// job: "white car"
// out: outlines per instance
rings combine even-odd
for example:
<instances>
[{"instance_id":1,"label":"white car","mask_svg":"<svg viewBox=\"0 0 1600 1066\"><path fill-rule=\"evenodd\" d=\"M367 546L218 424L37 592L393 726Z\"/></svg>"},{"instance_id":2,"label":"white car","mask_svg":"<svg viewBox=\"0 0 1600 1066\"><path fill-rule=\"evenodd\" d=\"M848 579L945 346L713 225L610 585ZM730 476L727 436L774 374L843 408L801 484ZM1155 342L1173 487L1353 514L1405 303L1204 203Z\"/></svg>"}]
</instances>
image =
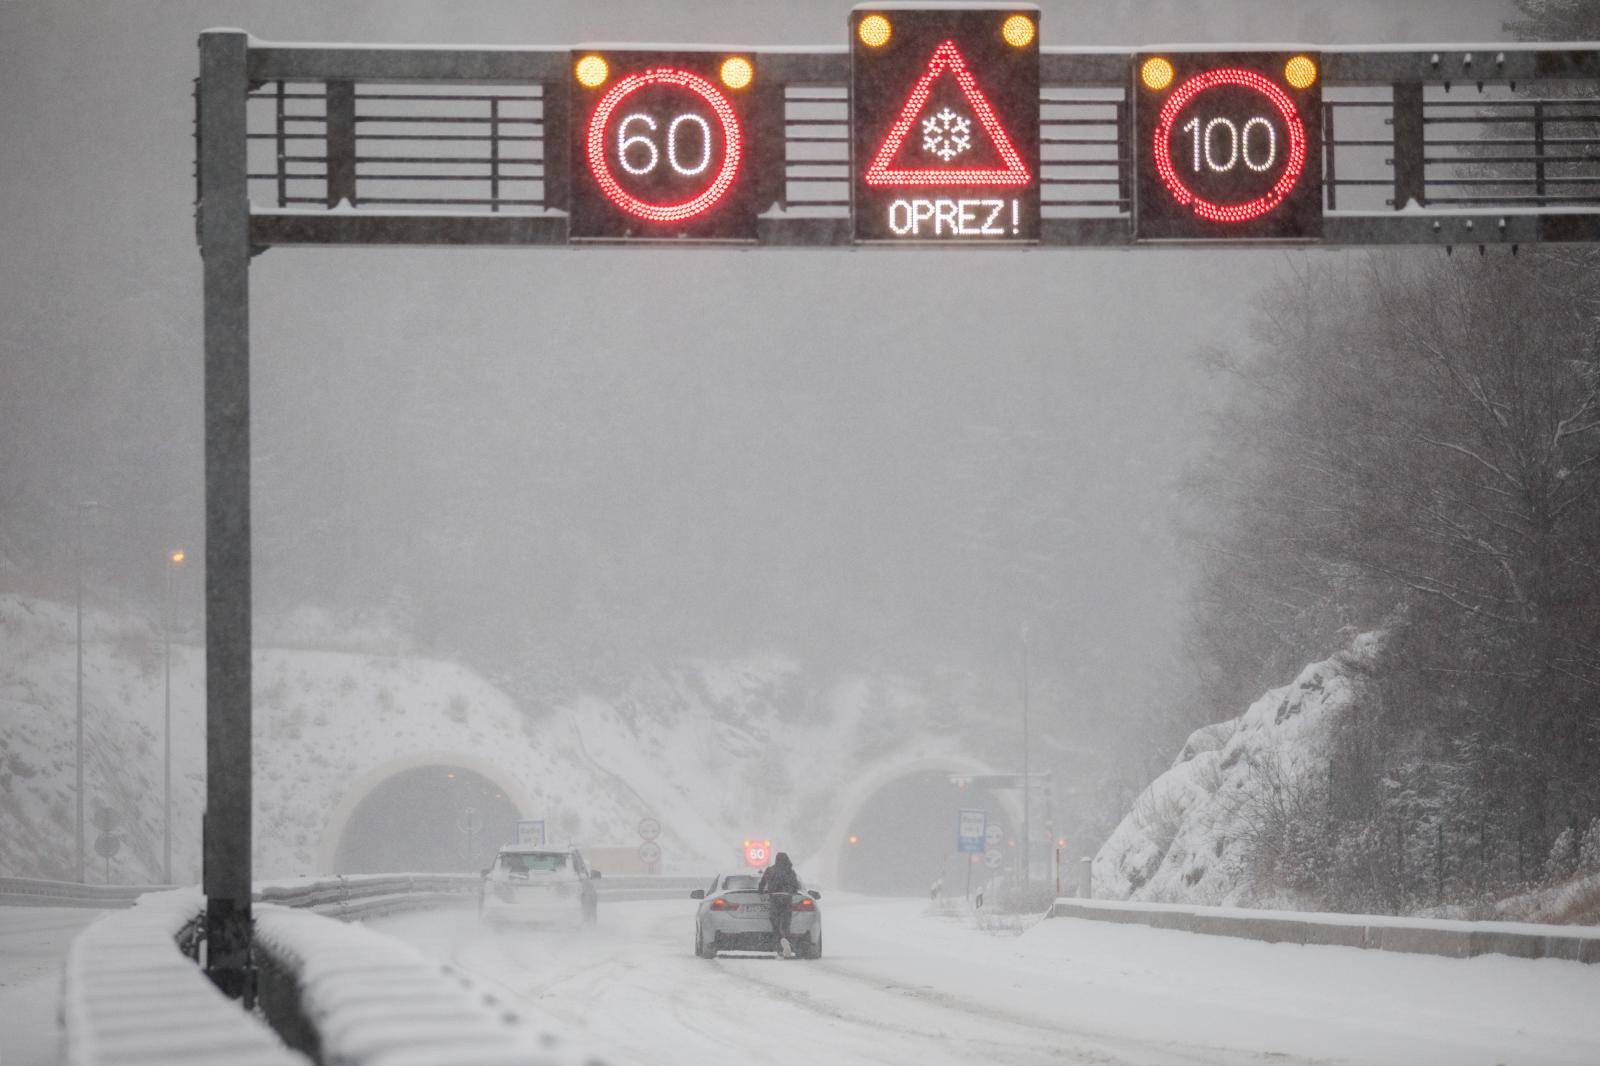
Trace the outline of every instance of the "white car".
<instances>
[{"instance_id":1,"label":"white car","mask_svg":"<svg viewBox=\"0 0 1600 1066\"><path fill-rule=\"evenodd\" d=\"M484 870L479 902L479 918L487 924L516 923L562 925L593 925L597 919L597 896L593 882L601 877L601 872L589 869L579 849L508 845L499 849L493 866Z\"/></svg>"},{"instance_id":2,"label":"white car","mask_svg":"<svg viewBox=\"0 0 1600 1066\"><path fill-rule=\"evenodd\" d=\"M712 959L722 950L771 952L778 950L777 936L773 933L769 910L770 896L758 892L759 874L736 873L717 876L708 889L695 889L690 897L700 901L695 922L695 955ZM822 926L818 892L806 890L790 897L789 939L797 957L809 959L820 959L822 951Z\"/></svg>"}]
</instances>

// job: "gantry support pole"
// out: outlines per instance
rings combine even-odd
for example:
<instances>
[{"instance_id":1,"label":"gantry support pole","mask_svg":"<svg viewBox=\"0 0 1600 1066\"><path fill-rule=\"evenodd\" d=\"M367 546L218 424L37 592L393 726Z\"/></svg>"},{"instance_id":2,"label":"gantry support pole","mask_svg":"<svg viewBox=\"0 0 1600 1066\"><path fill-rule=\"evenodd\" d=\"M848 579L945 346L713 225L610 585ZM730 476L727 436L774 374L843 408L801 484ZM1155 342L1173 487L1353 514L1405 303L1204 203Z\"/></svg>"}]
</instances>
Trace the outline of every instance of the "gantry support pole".
<instances>
[{"instance_id":1,"label":"gantry support pole","mask_svg":"<svg viewBox=\"0 0 1600 1066\"><path fill-rule=\"evenodd\" d=\"M247 36L239 31L208 31L200 36L199 133L199 241L203 260L206 532L205 579L207 771L203 850L203 887L206 897L206 971L224 993L253 1000L250 959L252 859L251 560L249 413L249 213L246 158Z\"/></svg>"}]
</instances>

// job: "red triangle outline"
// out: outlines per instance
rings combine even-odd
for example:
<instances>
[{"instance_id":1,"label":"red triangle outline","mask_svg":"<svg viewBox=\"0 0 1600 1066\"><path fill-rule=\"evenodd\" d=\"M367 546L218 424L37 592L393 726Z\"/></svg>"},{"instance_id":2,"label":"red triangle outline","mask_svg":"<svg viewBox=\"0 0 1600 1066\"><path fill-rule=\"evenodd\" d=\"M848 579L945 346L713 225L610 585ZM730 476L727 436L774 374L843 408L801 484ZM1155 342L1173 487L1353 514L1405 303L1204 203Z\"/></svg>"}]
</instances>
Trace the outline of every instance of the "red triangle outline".
<instances>
[{"instance_id":1,"label":"red triangle outline","mask_svg":"<svg viewBox=\"0 0 1600 1066\"><path fill-rule=\"evenodd\" d=\"M976 185L1023 186L1031 183L1032 175L967 65L953 39L947 39L937 46L924 73L920 77L865 173L864 180L868 186L969 186ZM934 80L947 69L953 73L966 98L1006 165L1002 168L963 168L889 169L889 162L903 145L930 94Z\"/></svg>"}]
</instances>

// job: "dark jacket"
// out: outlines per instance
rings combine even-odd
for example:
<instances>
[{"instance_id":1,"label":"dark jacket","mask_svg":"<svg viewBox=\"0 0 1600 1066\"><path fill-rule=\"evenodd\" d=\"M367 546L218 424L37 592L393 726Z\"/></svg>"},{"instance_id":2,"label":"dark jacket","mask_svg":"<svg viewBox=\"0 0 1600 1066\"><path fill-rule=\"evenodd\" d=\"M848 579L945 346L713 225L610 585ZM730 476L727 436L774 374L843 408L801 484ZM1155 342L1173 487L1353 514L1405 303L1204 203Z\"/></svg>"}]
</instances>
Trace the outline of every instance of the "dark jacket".
<instances>
[{"instance_id":1,"label":"dark jacket","mask_svg":"<svg viewBox=\"0 0 1600 1066\"><path fill-rule=\"evenodd\" d=\"M758 888L761 893L780 893L795 894L800 891L800 881L786 853L779 852L775 858L774 864L763 872Z\"/></svg>"}]
</instances>

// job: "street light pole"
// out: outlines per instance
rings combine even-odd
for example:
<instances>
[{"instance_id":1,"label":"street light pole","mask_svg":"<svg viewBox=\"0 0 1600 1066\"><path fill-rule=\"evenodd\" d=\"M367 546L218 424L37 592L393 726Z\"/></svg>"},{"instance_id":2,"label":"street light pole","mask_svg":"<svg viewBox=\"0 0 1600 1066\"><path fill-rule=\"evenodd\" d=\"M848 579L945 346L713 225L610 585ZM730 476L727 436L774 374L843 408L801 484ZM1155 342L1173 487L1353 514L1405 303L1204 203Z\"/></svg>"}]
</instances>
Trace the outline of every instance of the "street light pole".
<instances>
[{"instance_id":1,"label":"street light pole","mask_svg":"<svg viewBox=\"0 0 1600 1066\"><path fill-rule=\"evenodd\" d=\"M1021 628L1022 710L1023 802L1023 882L1025 887L1031 887L1031 845L1030 806L1031 780L1029 774L1029 646L1029 629L1025 623Z\"/></svg>"},{"instance_id":2,"label":"street light pole","mask_svg":"<svg viewBox=\"0 0 1600 1066\"><path fill-rule=\"evenodd\" d=\"M84 504L80 503L77 527L76 590L75 596L76 610L76 728L75 756L76 770L75 784L76 808L75 854L78 883L86 883L85 864L84 801L84 724L83 701L83 630L82 619L84 579L83 574L85 550L83 524Z\"/></svg>"},{"instance_id":3,"label":"street light pole","mask_svg":"<svg viewBox=\"0 0 1600 1066\"><path fill-rule=\"evenodd\" d=\"M84 576L86 561L86 543L85 526L88 512L98 504L85 500L78 503L76 587L76 740L76 822L75 842L77 879L79 883L86 883L86 862L84 804L85 797L84 770L83 626Z\"/></svg>"},{"instance_id":4,"label":"street light pole","mask_svg":"<svg viewBox=\"0 0 1600 1066\"><path fill-rule=\"evenodd\" d=\"M163 879L166 884L173 884L171 856L172 844L171 819L171 631L173 623L173 580L175 572L184 562L187 554L180 548L169 553L167 560L163 633L165 668L164 719L164 780L163 803Z\"/></svg>"}]
</instances>

